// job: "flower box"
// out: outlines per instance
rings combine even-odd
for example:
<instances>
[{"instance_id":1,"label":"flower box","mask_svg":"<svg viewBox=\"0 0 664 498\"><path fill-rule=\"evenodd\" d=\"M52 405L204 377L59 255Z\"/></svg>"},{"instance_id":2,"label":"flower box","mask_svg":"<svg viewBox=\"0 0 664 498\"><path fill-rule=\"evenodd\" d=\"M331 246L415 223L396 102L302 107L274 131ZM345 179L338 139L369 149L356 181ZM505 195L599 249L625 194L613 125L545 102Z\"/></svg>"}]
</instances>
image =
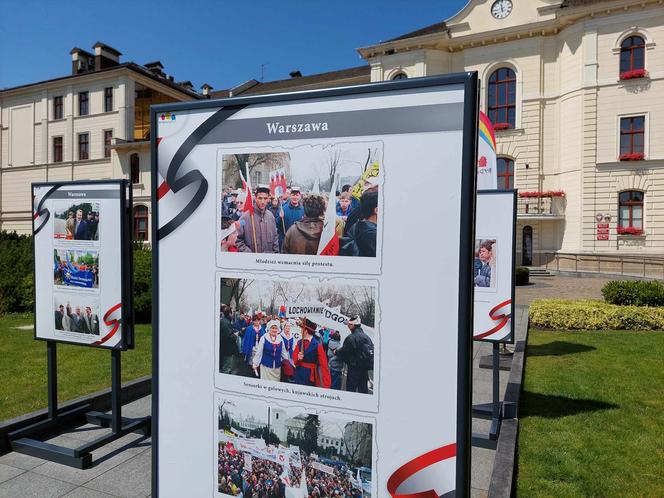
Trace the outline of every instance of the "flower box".
<instances>
[{"instance_id":1,"label":"flower box","mask_svg":"<svg viewBox=\"0 0 664 498\"><path fill-rule=\"evenodd\" d=\"M632 79L643 78L648 76L648 72L644 69L636 69L638 70L633 70L627 71L620 73L620 80L627 80Z\"/></svg>"},{"instance_id":2,"label":"flower box","mask_svg":"<svg viewBox=\"0 0 664 498\"><path fill-rule=\"evenodd\" d=\"M644 232L642 228L632 227L622 227L618 226L616 229L617 234L620 235L643 235Z\"/></svg>"},{"instance_id":3,"label":"flower box","mask_svg":"<svg viewBox=\"0 0 664 498\"><path fill-rule=\"evenodd\" d=\"M499 131L513 128L511 124L506 122L501 122L503 123L497 123L493 124L493 127L495 131Z\"/></svg>"},{"instance_id":4,"label":"flower box","mask_svg":"<svg viewBox=\"0 0 664 498\"><path fill-rule=\"evenodd\" d=\"M519 192L519 197L524 198L542 198L565 197L566 195L564 191L560 190L554 191L529 191Z\"/></svg>"},{"instance_id":5,"label":"flower box","mask_svg":"<svg viewBox=\"0 0 664 498\"><path fill-rule=\"evenodd\" d=\"M624 153L619 156L619 160L622 161L633 161L642 160L646 157L644 153Z\"/></svg>"}]
</instances>

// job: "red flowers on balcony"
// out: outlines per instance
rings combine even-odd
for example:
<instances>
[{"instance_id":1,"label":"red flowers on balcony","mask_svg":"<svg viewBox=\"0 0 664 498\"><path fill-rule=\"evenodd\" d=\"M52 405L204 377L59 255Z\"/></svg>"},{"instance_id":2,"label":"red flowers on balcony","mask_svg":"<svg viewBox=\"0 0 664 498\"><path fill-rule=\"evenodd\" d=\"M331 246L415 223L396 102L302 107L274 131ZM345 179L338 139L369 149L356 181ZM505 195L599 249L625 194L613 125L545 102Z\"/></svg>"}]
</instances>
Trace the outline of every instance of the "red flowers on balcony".
<instances>
[{"instance_id":1,"label":"red flowers on balcony","mask_svg":"<svg viewBox=\"0 0 664 498\"><path fill-rule=\"evenodd\" d=\"M624 153L619 156L619 160L622 161L633 161L642 160L646 157L644 153Z\"/></svg>"},{"instance_id":2,"label":"red flowers on balcony","mask_svg":"<svg viewBox=\"0 0 664 498\"><path fill-rule=\"evenodd\" d=\"M551 191L529 191L519 192L519 197L524 198L545 198L562 197L566 196L565 192L561 190Z\"/></svg>"},{"instance_id":3,"label":"red flowers on balcony","mask_svg":"<svg viewBox=\"0 0 664 498\"><path fill-rule=\"evenodd\" d=\"M632 227L624 227L618 226L616 229L618 235L643 235L644 232L642 228Z\"/></svg>"},{"instance_id":4,"label":"red flowers on balcony","mask_svg":"<svg viewBox=\"0 0 664 498\"><path fill-rule=\"evenodd\" d=\"M493 127L495 131L505 130L508 129L512 128L512 126L510 123L506 122L500 122L502 123L497 123L493 124Z\"/></svg>"},{"instance_id":5,"label":"red flowers on balcony","mask_svg":"<svg viewBox=\"0 0 664 498\"><path fill-rule=\"evenodd\" d=\"M627 80L632 79L643 78L648 76L648 72L644 69L636 69L634 70L625 71L621 73L620 74L620 80Z\"/></svg>"}]
</instances>

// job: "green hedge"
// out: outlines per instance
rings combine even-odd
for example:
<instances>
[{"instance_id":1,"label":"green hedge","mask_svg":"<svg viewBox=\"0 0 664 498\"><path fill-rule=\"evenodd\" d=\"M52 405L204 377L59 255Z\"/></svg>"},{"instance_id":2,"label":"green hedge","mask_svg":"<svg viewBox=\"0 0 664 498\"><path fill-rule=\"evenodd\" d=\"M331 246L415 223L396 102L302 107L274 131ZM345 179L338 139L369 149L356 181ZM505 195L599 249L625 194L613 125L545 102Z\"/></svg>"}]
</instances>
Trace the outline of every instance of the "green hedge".
<instances>
[{"instance_id":1,"label":"green hedge","mask_svg":"<svg viewBox=\"0 0 664 498\"><path fill-rule=\"evenodd\" d=\"M0 313L32 311L34 302L33 289L33 260L31 235L19 235L13 232L0 231L0 270Z\"/></svg>"},{"instance_id":2,"label":"green hedge","mask_svg":"<svg viewBox=\"0 0 664 498\"><path fill-rule=\"evenodd\" d=\"M151 268L151 251L146 249L134 249L134 310L136 323L151 323L151 318L152 279Z\"/></svg>"},{"instance_id":3,"label":"green hedge","mask_svg":"<svg viewBox=\"0 0 664 498\"><path fill-rule=\"evenodd\" d=\"M19 235L14 232L0 231L0 268L4 269L0 273L0 313L32 311L34 303L32 239L30 235ZM149 323L151 319L151 294L152 290L151 267L151 251L137 247L134 251L134 300L135 322L140 323Z\"/></svg>"},{"instance_id":4,"label":"green hedge","mask_svg":"<svg viewBox=\"0 0 664 498\"><path fill-rule=\"evenodd\" d=\"M537 328L564 330L657 330L664 329L664 308L612 305L601 301L587 300L542 299L533 301L530 306L529 316L531 326Z\"/></svg>"},{"instance_id":5,"label":"green hedge","mask_svg":"<svg viewBox=\"0 0 664 498\"><path fill-rule=\"evenodd\" d=\"M520 286L529 284L529 269L526 267L517 267L515 270L515 285Z\"/></svg>"},{"instance_id":6,"label":"green hedge","mask_svg":"<svg viewBox=\"0 0 664 498\"><path fill-rule=\"evenodd\" d=\"M637 280L633 281L626 280L618 281L609 281L602 289L602 295L607 303L619 305L652 306L664 306L664 286L658 281L641 281Z\"/></svg>"}]
</instances>

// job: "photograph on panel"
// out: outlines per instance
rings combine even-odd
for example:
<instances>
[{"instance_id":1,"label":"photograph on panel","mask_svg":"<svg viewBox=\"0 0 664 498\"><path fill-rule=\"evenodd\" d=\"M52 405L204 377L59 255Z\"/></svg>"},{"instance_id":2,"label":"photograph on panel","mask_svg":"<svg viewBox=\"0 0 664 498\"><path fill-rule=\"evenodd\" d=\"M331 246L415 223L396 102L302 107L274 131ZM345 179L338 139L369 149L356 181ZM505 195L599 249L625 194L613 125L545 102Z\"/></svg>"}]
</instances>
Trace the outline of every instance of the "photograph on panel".
<instances>
[{"instance_id":1,"label":"photograph on panel","mask_svg":"<svg viewBox=\"0 0 664 498\"><path fill-rule=\"evenodd\" d=\"M497 270L497 251L498 247L496 238L479 238L475 240L474 265L474 285L476 289L485 290L496 289L498 275Z\"/></svg>"},{"instance_id":2,"label":"photograph on panel","mask_svg":"<svg viewBox=\"0 0 664 498\"><path fill-rule=\"evenodd\" d=\"M247 278L224 276L220 279L219 373L295 386L309 386L331 390L373 395L376 389L375 354L378 339L377 302L377 288L375 283L341 278L328 279L306 278L282 279L274 277Z\"/></svg>"},{"instance_id":3,"label":"photograph on panel","mask_svg":"<svg viewBox=\"0 0 664 498\"><path fill-rule=\"evenodd\" d=\"M99 301L93 296L83 294L67 293L54 293L54 326L56 333L59 331L66 335L69 333L100 336L99 308Z\"/></svg>"},{"instance_id":4,"label":"photograph on panel","mask_svg":"<svg viewBox=\"0 0 664 498\"><path fill-rule=\"evenodd\" d=\"M59 240L90 241L99 241L100 206L99 202L89 201L77 203L73 203L70 201L59 201L54 203L54 219L53 223L54 231L54 238Z\"/></svg>"},{"instance_id":5,"label":"photograph on panel","mask_svg":"<svg viewBox=\"0 0 664 498\"><path fill-rule=\"evenodd\" d=\"M364 498L372 496L374 457L374 425L372 420L357 416L283 405L250 398L238 398L217 393L215 406L217 411L217 468L216 481L218 496L254 496L299 498L320 497Z\"/></svg>"},{"instance_id":6,"label":"photograph on panel","mask_svg":"<svg viewBox=\"0 0 664 498\"><path fill-rule=\"evenodd\" d=\"M53 251L54 284L59 287L86 289L99 289L99 251L95 249L71 249L67 247L57 247Z\"/></svg>"},{"instance_id":7,"label":"photograph on panel","mask_svg":"<svg viewBox=\"0 0 664 498\"><path fill-rule=\"evenodd\" d=\"M375 273L369 261L380 257L381 207L383 177L382 142L338 143L322 145L308 145L289 148L244 149L236 153L222 152L219 199L219 236L220 266L234 267L234 253L259 254L279 259L279 255L290 261L316 261L347 257L357 260L357 273Z\"/></svg>"}]
</instances>

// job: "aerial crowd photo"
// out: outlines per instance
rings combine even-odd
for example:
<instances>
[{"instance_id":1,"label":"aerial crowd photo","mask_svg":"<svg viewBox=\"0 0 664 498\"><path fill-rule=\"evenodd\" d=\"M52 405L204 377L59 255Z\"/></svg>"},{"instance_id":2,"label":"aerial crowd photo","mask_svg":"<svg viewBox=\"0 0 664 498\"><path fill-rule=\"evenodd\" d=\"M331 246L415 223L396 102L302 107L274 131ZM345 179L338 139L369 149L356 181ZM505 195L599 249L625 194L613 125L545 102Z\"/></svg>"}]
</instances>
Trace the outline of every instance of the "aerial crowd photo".
<instances>
[{"instance_id":1,"label":"aerial crowd photo","mask_svg":"<svg viewBox=\"0 0 664 498\"><path fill-rule=\"evenodd\" d=\"M360 284L343 279L324 280L312 279L280 279L265 276L254 278L222 277L220 282L219 349L219 373L275 382L371 395L375 392L375 352L379 336L376 316L377 288L364 281Z\"/></svg>"},{"instance_id":2,"label":"aerial crowd photo","mask_svg":"<svg viewBox=\"0 0 664 498\"><path fill-rule=\"evenodd\" d=\"M346 256L362 258L375 258L379 252L380 238L382 182L382 143L377 142L345 143L262 150L255 149L223 154L221 158L219 243L221 252L326 256Z\"/></svg>"},{"instance_id":3,"label":"aerial crowd photo","mask_svg":"<svg viewBox=\"0 0 664 498\"><path fill-rule=\"evenodd\" d=\"M364 498L373 496L374 441L373 424L368 419L335 413L319 412L291 406L286 407L251 398L240 398L217 394L215 398L217 430L217 445L215 449L217 458L216 488L220 496L267 498L307 498L311 497Z\"/></svg>"}]
</instances>

